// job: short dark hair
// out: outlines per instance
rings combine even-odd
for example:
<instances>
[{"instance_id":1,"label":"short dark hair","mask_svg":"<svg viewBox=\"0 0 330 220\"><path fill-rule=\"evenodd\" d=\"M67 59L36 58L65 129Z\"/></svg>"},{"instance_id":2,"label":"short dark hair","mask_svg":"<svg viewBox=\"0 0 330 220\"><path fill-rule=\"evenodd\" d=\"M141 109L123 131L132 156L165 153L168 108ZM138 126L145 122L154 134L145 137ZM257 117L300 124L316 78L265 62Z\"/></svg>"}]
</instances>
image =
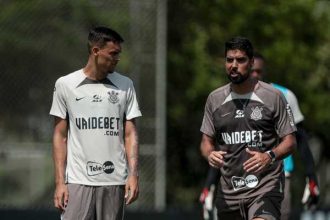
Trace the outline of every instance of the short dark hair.
<instances>
[{"instance_id":1,"label":"short dark hair","mask_svg":"<svg viewBox=\"0 0 330 220\"><path fill-rule=\"evenodd\" d=\"M236 49L244 51L250 59L252 58L254 53L253 52L253 48L252 44L247 38L238 36L232 38L225 43L225 56L227 55L227 51L230 50L234 50Z\"/></svg>"},{"instance_id":2,"label":"short dark hair","mask_svg":"<svg viewBox=\"0 0 330 220\"><path fill-rule=\"evenodd\" d=\"M112 29L107 27L101 26L100 26L92 28L89 32L88 39L88 49L89 55L91 52L91 48L96 45L100 47L101 49L107 42L112 41L110 42L120 43L124 42L123 38L115 31Z\"/></svg>"},{"instance_id":3,"label":"short dark hair","mask_svg":"<svg viewBox=\"0 0 330 220\"><path fill-rule=\"evenodd\" d=\"M264 61L265 61L265 57L260 53L258 52L254 52L254 58L263 60Z\"/></svg>"}]
</instances>

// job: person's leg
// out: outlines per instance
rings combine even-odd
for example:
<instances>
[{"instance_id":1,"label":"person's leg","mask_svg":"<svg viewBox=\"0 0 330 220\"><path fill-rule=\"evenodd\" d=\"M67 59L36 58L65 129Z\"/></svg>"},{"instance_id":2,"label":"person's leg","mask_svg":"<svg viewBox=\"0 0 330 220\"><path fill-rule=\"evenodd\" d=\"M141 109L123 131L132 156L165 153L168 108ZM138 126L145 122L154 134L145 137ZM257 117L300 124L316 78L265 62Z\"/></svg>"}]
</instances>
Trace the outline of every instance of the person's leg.
<instances>
[{"instance_id":1,"label":"person's leg","mask_svg":"<svg viewBox=\"0 0 330 220\"><path fill-rule=\"evenodd\" d=\"M280 207L281 209L281 203L284 197L278 196L262 195L264 196L259 196L254 199L249 205L248 210L248 219L259 220L279 220L281 216Z\"/></svg>"},{"instance_id":2,"label":"person's leg","mask_svg":"<svg viewBox=\"0 0 330 220\"><path fill-rule=\"evenodd\" d=\"M235 210L237 211L233 211L219 212L218 210L217 217L217 218L223 220L221 219L226 220L241 220L243 219L239 210Z\"/></svg>"},{"instance_id":3,"label":"person's leg","mask_svg":"<svg viewBox=\"0 0 330 220\"><path fill-rule=\"evenodd\" d=\"M217 219L222 220L244 220L245 218L245 213L241 213L244 212L245 212L243 207L242 209L243 204L244 206L243 201L235 200L226 200L222 198L217 198L215 202L217 211Z\"/></svg>"},{"instance_id":4,"label":"person's leg","mask_svg":"<svg viewBox=\"0 0 330 220\"><path fill-rule=\"evenodd\" d=\"M95 220L95 199L93 194L94 188L91 186L86 186L75 184L68 184L69 197L67 206L63 212L61 216L61 220Z\"/></svg>"},{"instance_id":5,"label":"person's leg","mask_svg":"<svg viewBox=\"0 0 330 220\"><path fill-rule=\"evenodd\" d=\"M217 213L217 209L215 206L213 209L212 217L213 215L213 220L218 220Z\"/></svg>"},{"instance_id":6,"label":"person's leg","mask_svg":"<svg viewBox=\"0 0 330 220\"><path fill-rule=\"evenodd\" d=\"M96 212L97 220L122 220L124 216L124 204L125 186L121 185L115 185L113 186L103 186L97 187L96 192Z\"/></svg>"},{"instance_id":7,"label":"person's leg","mask_svg":"<svg viewBox=\"0 0 330 220\"><path fill-rule=\"evenodd\" d=\"M281 211L281 220L289 220L291 207L291 201L290 182L291 182L289 177L286 177L285 180L284 197L283 202L282 200Z\"/></svg>"}]
</instances>

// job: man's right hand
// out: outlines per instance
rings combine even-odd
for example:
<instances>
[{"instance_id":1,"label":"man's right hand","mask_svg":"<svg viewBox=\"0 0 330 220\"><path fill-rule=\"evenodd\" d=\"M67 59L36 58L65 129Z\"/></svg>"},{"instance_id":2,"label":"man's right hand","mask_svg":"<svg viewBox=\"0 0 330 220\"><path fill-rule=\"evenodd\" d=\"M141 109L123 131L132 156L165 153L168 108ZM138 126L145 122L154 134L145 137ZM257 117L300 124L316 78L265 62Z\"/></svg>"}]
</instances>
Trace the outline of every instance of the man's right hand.
<instances>
[{"instance_id":1,"label":"man's right hand","mask_svg":"<svg viewBox=\"0 0 330 220\"><path fill-rule=\"evenodd\" d=\"M208 159L209 165L215 168L221 168L224 164L224 155L228 152L222 151L211 151L211 152L208 157Z\"/></svg>"},{"instance_id":2,"label":"man's right hand","mask_svg":"<svg viewBox=\"0 0 330 220\"><path fill-rule=\"evenodd\" d=\"M59 209L62 210L64 210L66 207L68 203L68 200L69 196L68 189L66 184L57 184L56 187L54 195L54 206Z\"/></svg>"}]
</instances>

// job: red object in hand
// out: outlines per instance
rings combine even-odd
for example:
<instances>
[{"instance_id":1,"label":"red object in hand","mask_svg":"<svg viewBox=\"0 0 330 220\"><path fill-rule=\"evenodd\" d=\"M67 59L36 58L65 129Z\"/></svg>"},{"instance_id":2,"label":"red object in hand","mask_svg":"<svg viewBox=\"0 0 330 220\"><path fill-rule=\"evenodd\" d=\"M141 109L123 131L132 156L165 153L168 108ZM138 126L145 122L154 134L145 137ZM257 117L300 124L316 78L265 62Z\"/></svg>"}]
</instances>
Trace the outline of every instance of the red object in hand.
<instances>
[{"instance_id":1,"label":"red object in hand","mask_svg":"<svg viewBox=\"0 0 330 220\"><path fill-rule=\"evenodd\" d=\"M320 194L319 188L317 183L316 179L308 177L306 177L306 184L302 200L302 203L307 210L314 209L318 203Z\"/></svg>"},{"instance_id":2,"label":"red object in hand","mask_svg":"<svg viewBox=\"0 0 330 220\"><path fill-rule=\"evenodd\" d=\"M202 204L205 203L205 200L209 193L209 189L207 188L203 188L202 192L200 196L199 200Z\"/></svg>"}]
</instances>

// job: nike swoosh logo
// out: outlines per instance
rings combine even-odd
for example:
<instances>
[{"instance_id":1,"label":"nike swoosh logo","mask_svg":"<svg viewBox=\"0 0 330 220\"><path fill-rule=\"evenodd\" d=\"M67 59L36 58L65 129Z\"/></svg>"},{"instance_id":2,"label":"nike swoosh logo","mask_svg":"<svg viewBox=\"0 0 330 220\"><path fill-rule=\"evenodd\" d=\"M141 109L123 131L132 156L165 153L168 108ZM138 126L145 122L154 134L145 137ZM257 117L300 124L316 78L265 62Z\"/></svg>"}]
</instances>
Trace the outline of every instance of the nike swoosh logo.
<instances>
[{"instance_id":1,"label":"nike swoosh logo","mask_svg":"<svg viewBox=\"0 0 330 220\"><path fill-rule=\"evenodd\" d=\"M263 210L262 210L262 214L272 215L273 214L267 211Z\"/></svg>"},{"instance_id":2,"label":"nike swoosh logo","mask_svg":"<svg viewBox=\"0 0 330 220\"><path fill-rule=\"evenodd\" d=\"M82 97L80 98L76 98L76 101L78 101L86 97Z\"/></svg>"},{"instance_id":3,"label":"nike swoosh logo","mask_svg":"<svg viewBox=\"0 0 330 220\"><path fill-rule=\"evenodd\" d=\"M231 112L227 112L229 113L222 114L221 117L224 117L230 114L231 114Z\"/></svg>"}]
</instances>

